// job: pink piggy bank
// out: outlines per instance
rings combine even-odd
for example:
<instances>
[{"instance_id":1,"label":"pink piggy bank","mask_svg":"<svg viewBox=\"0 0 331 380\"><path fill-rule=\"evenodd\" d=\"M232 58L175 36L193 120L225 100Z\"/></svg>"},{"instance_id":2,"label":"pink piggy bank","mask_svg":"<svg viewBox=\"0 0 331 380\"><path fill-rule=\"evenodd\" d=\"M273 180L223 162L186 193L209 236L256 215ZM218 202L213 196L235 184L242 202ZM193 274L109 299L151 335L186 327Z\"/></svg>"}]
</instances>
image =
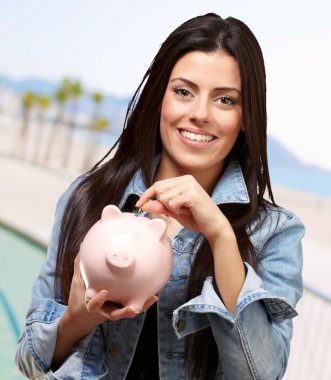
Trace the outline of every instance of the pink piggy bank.
<instances>
[{"instance_id":1,"label":"pink piggy bank","mask_svg":"<svg viewBox=\"0 0 331 380\"><path fill-rule=\"evenodd\" d=\"M85 237L80 247L80 268L86 287L86 298L89 299L96 295L101 289L109 289L109 300L120 303L126 306L130 306L133 310L140 311L147 300L161 289L167 282L172 270L172 249L169 239L166 234L167 228L166 223L161 219L150 219L129 213L123 213L114 204L104 207L100 220L94 224Z\"/></svg>"}]
</instances>

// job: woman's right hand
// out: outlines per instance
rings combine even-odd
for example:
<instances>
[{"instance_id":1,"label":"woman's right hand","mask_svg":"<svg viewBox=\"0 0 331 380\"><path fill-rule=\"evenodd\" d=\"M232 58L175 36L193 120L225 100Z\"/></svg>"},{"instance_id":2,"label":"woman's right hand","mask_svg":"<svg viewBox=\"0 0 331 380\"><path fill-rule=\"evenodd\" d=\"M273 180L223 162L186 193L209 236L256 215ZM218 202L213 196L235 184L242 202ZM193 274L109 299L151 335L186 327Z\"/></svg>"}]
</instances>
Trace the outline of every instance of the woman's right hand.
<instances>
[{"instance_id":1,"label":"woman's right hand","mask_svg":"<svg viewBox=\"0 0 331 380\"><path fill-rule=\"evenodd\" d=\"M85 285L80 271L79 260L79 255L75 258L74 267L74 272L72 280L68 303L68 308L61 318L58 330L57 339L51 367L55 371L70 353L75 345L82 339L89 334L100 324L107 320L114 321L125 318L134 318L138 313L129 307L118 307L107 300L108 294L108 290L102 290L87 302L85 298ZM145 303L142 309L144 311L148 309L151 305L157 301L157 297L153 296Z\"/></svg>"},{"instance_id":2,"label":"woman's right hand","mask_svg":"<svg viewBox=\"0 0 331 380\"><path fill-rule=\"evenodd\" d=\"M99 324L107 320L111 320L114 321L125 318L133 318L140 313L128 306L126 307L119 307L113 303L107 300L109 294L109 290L102 290L87 302L85 298L85 285L80 270L79 259L79 255L76 256L74 264L74 271L68 303L67 315L66 317L76 324L81 325L82 329L88 333L94 329ZM153 296L148 300L147 300L142 309L144 311L157 301L157 296Z\"/></svg>"}]
</instances>

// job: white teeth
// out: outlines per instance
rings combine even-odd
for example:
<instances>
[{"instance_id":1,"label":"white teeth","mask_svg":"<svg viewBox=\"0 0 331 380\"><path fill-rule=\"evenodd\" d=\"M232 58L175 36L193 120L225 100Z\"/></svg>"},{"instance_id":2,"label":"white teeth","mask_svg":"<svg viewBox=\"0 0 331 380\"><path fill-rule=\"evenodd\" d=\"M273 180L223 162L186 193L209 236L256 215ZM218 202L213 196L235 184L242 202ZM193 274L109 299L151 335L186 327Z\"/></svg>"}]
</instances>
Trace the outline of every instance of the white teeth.
<instances>
[{"instance_id":1,"label":"white teeth","mask_svg":"<svg viewBox=\"0 0 331 380\"><path fill-rule=\"evenodd\" d=\"M209 135L196 134L194 133L183 130L181 130L180 133L182 136L193 141L198 141L209 142L214 139L213 136Z\"/></svg>"}]
</instances>

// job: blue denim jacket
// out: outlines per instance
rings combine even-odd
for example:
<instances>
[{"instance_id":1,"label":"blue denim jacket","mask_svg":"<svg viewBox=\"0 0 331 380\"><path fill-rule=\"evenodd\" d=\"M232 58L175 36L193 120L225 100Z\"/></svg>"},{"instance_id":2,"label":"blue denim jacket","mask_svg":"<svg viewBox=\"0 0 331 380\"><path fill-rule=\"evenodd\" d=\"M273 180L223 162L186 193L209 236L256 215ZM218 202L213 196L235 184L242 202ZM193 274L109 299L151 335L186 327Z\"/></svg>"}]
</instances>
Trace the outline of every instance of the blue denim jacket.
<instances>
[{"instance_id":1,"label":"blue denim jacket","mask_svg":"<svg viewBox=\"0 0 331 380\"><path fill-rule=\"evenodd\" d=\"M301 240L304 234L304 228L299 219L289 211L270 206L264 224L250 238L261 258L257 273L246 263L247 272L245 282L239 297L235 315L227 311L212 284L212 278L206 278L200 295L186 302L185 291L193 256L192 243L197 234L183 228L172 239L174 265L170 280L158 295L158 332L160 380L180 380L189 378L184 371L184 337L210 325L218 348L219 362L216 378L234 380L256 379L267 380L281 379L286 369L292 333L292 317L297 315L294 307L302 294L302 259ZM55 373L50 368L60 319L66 309L61 303L60 294L54 294L54 274L60 222L65 206L73 189L77 184L76 180L60 199L57 208L55 222L46 260L32 289L32 300L25 326L19 339L16 361L20 369L27 377L35 379L101 379L124 380L129 368L144 320L144 312L133 319L124 319L116 322L108 321L100 325L74 348L71 354ZM236 161L232 161L214 189L212 198L216 204L229 203L249 203L249 198L240 167ZM131 194L140 195L146 189L139 170L126 189L120 204L122 208Z\"/></svg>"}]
</instances>

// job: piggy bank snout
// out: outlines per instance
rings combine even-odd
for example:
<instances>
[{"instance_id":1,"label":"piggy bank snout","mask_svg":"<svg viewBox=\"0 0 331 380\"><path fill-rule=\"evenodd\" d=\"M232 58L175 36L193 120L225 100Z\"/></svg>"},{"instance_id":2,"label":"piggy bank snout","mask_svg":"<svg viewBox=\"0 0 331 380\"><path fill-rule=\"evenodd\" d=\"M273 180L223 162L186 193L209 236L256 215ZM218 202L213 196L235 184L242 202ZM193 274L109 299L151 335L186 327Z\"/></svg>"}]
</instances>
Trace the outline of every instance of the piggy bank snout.
<instances>
[{"instance_id":1,"label":"piggy bank snout","mask_svg":"<svg viewBox=\"0 0 331 380\"><path fill-rule=\"evenodd\" d=\"M119 250L110 250L106 255L106 259L109 265L112 267L120 269L130 268L133 264L134 263L134 259L133 255L129 252L127 252Z\"/></svg>"}]
</instances>

